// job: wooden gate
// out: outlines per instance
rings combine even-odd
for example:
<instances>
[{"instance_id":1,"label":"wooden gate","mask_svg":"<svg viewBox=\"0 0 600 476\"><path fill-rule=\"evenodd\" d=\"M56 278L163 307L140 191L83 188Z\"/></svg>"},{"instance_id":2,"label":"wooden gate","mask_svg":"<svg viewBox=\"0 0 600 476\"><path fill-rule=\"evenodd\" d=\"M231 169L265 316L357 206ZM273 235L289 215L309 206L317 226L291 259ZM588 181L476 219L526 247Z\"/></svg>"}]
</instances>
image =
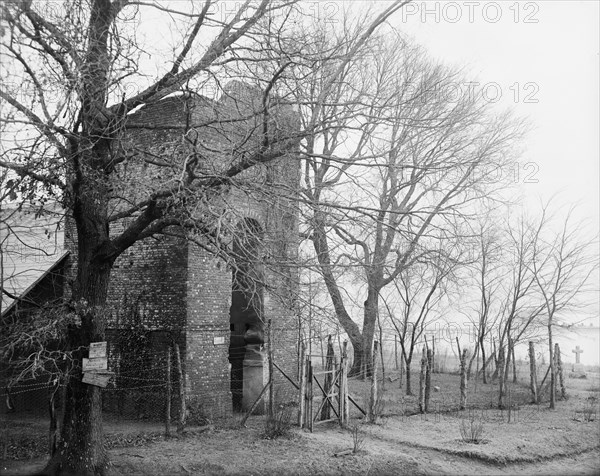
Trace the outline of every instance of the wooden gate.
<instances>
[{"instance_id":1,"label":"wooden gate","mask_svg":"<svg viewBox=\"0 0 600 476\"><path fill-rule=\"evenodd\" d=\"M301 369L300 390L299 427L308 428L312 433L314 425L331 421L339 421L340 425L346 426L349 418L349 402L353 403L364 415L365 413L356 403L348 393L348 367L347 342L344 342L342 355L338 364L334 354L330 335L328 341L328 347L325 370L314 372L310 355L305 353L303 346L301 350L301 360L303 364ZM323 397L315 410L314 403L315 397L315 392Z\"/></svg>"}]
</instances>

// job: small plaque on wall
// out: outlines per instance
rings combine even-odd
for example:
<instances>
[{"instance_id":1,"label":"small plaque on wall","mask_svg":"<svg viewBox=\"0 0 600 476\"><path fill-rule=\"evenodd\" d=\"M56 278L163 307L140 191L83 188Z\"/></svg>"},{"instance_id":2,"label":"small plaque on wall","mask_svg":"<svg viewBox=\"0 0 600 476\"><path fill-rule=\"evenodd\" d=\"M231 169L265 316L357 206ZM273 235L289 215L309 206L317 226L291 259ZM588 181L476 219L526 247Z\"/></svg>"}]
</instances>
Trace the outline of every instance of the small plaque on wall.
<instances>
[{"instance_id":1,"label":"small plaque on wall","mask_svg":"<svg viewBox=\"0 0 600 476\"><path fill-rule=\"evenodd\" d=\"M221 336L219 337L214 337L214 340L213 338L214 345L221 345L225 344L225 337Z\"/></svg>"}]
</instances>

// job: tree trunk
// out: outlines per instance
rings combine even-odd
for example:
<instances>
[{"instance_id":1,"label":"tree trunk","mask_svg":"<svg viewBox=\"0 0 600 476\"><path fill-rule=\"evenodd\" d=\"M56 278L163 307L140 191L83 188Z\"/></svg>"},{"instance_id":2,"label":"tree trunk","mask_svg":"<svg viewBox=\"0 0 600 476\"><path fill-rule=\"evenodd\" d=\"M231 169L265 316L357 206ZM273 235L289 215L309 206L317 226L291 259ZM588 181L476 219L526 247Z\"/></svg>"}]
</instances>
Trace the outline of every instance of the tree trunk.
<instances>
[{"instance_id":1,"label":"tree trunk","mask_svg":"<svg viewBox=\"0 0 600 476\"><path fill-rule=\"evenodd\" d=\"M372 376L372 365L370 365L373 361L373 352L375 332L375 327L377 320L378 308L379 292L370 285L367 294L367 298L364 304L364 309L363 330L362 334L363 338L363 349L364 353L363 368L364 372L361 374L364 378Z\"/></svg>"},{"instance_id":2,"label":"tree trunk","mask_svg":"<svg viewBox=\"0 0 600 476\"><path fill-rule=\"evenodd\" d=\"M480 342L480 346L482 355L482 371L483 383L487 385L486 365L486 359L484 341L484 340L483 336Z\"/></svg>"},{"instance_id":3,"label":"tree trunk","mask_svg":"<svg viewBox=\"0 0 600 476\"><path fill-rule=\"evenodd\" d=\"M347 335L353 347L353 365L349 372L349 376L353 376L359 374L363 365L363 350L365 346L363 341L363 337L358 326L349 315L345 308L343 298L332 269L329 247L325 225L328 219L325 213L320 210L315 210L313 234L312 240L322 275L333 305L337 318Z\"/></svg>"},{"instance_id":4,"label":"tree trunk","mask_svg":"<svg viewBox=\"0 0 600 476\"><path fill-rule=\"evenodd\" d=\"M413 395L411 384L411 368L412 356L411 354L410 358L406 359L406 366L405 370L406 374L406 395L408 396Z\"/></svg>"},{"instance_id":5,"label":"tree trunk","mask_svg":"<svg viewBox=\"0 0 600 476\"><path fill-rule=\"evenodd\" d=\"M467 380L471 380L472 371L472 367L473 363L478 355L479 351L479 347L476 343L475 348L475 349L470 359L469 358L469 363L467 369Z\"/></svg>"},{"instance_id":6,"label":"tree trunk","mask_svg":"<svg viewBox=\"0 0 600 476\"><path fill-rule=\"evenodd\" d=\"M363 368L364 356L362 341L358 342L354 342L351 337L350 340L353 346L353 360L352 365L349 371L349 377L356 376L360 376Z\"/></svg>"},{"instance_id":7,"label":"tree trunk","mask_svg":"<svg viewBox=\"0 0 600 476\"><path fill-rule=\"evenodd\" d=\"M72 325L67 334L67 348L74 350L71 377L66 383L66 409L63 419L60 448L51 459L45 469L46 473L55 474L104 475L109 462L103 443L101 388L82 383L82 358L87 357L90 342L105 341L105 308L112 264L121 250L111 248L109 241L108 204L111 187L107 165L112 158L111 144L112 134L108 129L105 107L108 91L108 74L110 67L110 56L108 52L108 38L111 28L113 6L111 2L93 1L91 5L86 50L81 73L80 101L81 134L78 139L70 143L70 162L74 176L71 193L73 217L77 230L77 273L72 295L74 306L82 325Z\"/></svg>"},{"instance_id":8,"label":"tree trunk","mask_svg":"<svg viewBox=\"0 0 600 476\"><path fill-rule=\"evenodd\" d=\"M505 387L506 389L506 384L508 380L509 373L511 366L512 362L513 348L513 342L511 338L509 336L508 340L508 344L507 349L505 356L506 359L504 373L504 381Z\"/></svg>"},{"instance_id":9,"label":"tree trunk","mask_svg":"<svg viewBox=\"0 0 600 476\"><path fill-rule=\"evenodd\" d=\"M65 395L66 407L61 428L61 441L60 447L43 471L48 474L104 475L108 464L108 456L104 446L102 419L101 388L82 383L82 359L88 355L89 343L105 341L105 323L104 308L106 301L112 261L98 259L94 253L107 238L107 231L93 225L102 223L102 207L96 206L104 200L98 197L93 204L96 189L92 187L75 211L78 235L78 262L77 277L72 298L81 321L81 327L72 326L68 333L68 349L82 349L74 351L74 361L71 378L67 381Z\"/></svg>"},{"instance_id":10,"label":"tree trunk","mask_svg":"<svg viewBox=\"0 0 600 476\"><path fill-rule=\"evenodd\" d=\"M465 347L462 352L460 360L460 410L465 410L467 403L467 383L468 379L467 372L467 363L466 365L468 351Z\"/></svg>"},{"instance_id":11,"label":"tree trunk","mask_svg":"<svg viewBox=\"0 0 600 476\"><path fill-rule=\"evenodd\" d=\"M534 342L530 340L529 345L530 371L530 389L532 397L532 403L537 403L538 399L537 392L538 394L537 379L537 375L535 355Z\"/></svg>"}]
</instances>

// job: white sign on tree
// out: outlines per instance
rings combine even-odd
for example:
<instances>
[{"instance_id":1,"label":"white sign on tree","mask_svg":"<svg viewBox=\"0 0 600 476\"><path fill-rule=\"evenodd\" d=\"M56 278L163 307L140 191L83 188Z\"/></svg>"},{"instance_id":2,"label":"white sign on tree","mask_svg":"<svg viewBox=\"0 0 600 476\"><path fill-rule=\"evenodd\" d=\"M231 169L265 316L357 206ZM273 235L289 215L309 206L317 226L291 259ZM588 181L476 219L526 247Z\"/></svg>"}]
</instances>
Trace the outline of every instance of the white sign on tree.
<instances>
[{"instance_id":1,"label":"white sign on tree","mask_svg":"<svg viewBox=\"0 0 600 476\"><path fill-rule=\"evenodd\" d=\"M101 387L106 387L113 373L107 371L108 367L107 356L107 341L98 342L90 343L89 352L89 358L82 358L82 369L84 373L82 381L84 383Z\"/></svg>"}]
</instances>

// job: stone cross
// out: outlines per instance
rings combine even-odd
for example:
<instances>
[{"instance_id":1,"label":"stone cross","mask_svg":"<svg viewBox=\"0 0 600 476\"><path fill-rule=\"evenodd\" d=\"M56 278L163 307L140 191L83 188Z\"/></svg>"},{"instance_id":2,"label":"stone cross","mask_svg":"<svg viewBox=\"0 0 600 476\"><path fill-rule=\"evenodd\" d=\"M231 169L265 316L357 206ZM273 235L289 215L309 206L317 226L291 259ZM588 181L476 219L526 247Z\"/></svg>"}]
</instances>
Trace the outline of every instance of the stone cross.
<instances>
[{"instance_id":1,"label":"stone cross","mask_svg":"<svg viewBox=\"0 0 600 476\"><path fill-rule=\"evenodd\" d=\"M584 351L578 347L580 346L576 346L576 349L572 350L572 352L576 354L576 364L579 364L580 362L580 354Z\"/></svg>"}]
</instances>

